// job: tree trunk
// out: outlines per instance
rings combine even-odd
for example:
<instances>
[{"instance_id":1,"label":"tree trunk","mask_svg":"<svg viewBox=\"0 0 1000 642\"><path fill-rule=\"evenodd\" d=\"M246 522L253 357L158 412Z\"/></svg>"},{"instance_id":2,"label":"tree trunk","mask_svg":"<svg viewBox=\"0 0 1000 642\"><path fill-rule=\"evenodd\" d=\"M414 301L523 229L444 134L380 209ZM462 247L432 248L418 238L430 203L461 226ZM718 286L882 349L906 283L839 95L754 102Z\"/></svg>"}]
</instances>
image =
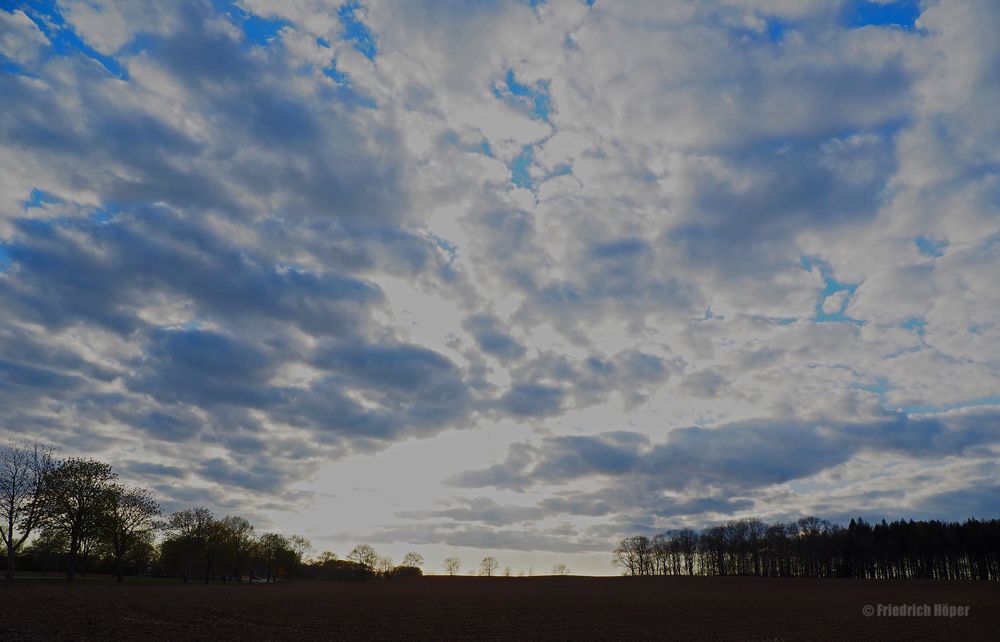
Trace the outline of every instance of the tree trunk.
<instances>
[{"instance_id":1,"label":"tree trunk","mask_svg":"<svg viewBox=\"0 0 1000 642\"><path fill-rule=\"evenodd\" d=\"M67 571L67 581L74 581L75 577L75 569L77 554L79 543L72 539L70 547Z\"/></svg>"},{"instance_id":2,"label":"tree trunk","mask_svg":"<svg viewBox=\"0 0 1000 642\"><path fill-rule=\"evenodd\" d=\"M7 581L12 581L14 578L15 551L12 545L8 544L7 547L7 565L5 575Z\"/></svg>"},{"instance_id":3,"label":"tree trunk","mask_svg":"<svg viewBox=\"0 0 1000 642\"><path fill-rule=\"evenodd\" d=\"M7 547L7 563L5 575L7 581L12 581L14 577L14 565L15 561L14 540L14 514L12 510L7 521L7 530L4 544L5 543Z\"/></svg>"}]
</instances>

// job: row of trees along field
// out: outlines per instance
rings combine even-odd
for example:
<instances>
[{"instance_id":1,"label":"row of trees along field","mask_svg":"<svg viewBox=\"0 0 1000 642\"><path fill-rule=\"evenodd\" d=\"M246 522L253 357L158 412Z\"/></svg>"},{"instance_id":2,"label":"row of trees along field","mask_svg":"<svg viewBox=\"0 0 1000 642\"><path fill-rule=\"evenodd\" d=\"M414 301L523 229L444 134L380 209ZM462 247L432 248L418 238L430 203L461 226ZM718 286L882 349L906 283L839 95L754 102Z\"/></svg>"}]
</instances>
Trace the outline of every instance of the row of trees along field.
<instances>
[{"instance_id":1,"label":"row of trees along field","mask_svg":"<svg viewBox=\"0 0 1000 642\"><path fill-rule=\"evenodd\" d=\"M356 545L343 560L328 550L311 560L305 559L312 546L306 538L269 532L260 534L248 520L235 514L217 518L208 508L198 507L164 514L150 490L120 484L111 465L94 459L77 458L55 459L52 448L36 443L11 444L0 450L0 536L6 549L6 579L13 579L15 570L48 572L64 571L71 581L78 572L112 573L122 582L126 574L196 579L226 581L293 579L354 580L422 575L423 556L413 551L406 554L399 566L367 544ZM480 564L479 575L496 575L500 564L489 555ZM448 575L457 575L462 564L458 557L449 557L442 566ZM556 575L568 574L568 567L558 563L551 572ZM502 574L511 576L509 566Z\"/></svg>"},{"instance_id":2,"label":"row of trees along field","mask_svg":"<svg viewBox=\"0 0 1000 642\"><path fill-rule=\"evenodd\" d=\"M758 519L741 519L697 531L690 529L670 530L654 537L634 536L623 539L613 551L613 561L627 575L726 575L875 578L965 579L1000 580L1000 520L968 520L964 523L933 521L902 521L869 523L858 517L845 527L814 517L806 517L792 523L766 523Z\"/></svg>"},{"instance_id":3,"label":"row of trees along field","mask_svg":"<svg viewBox=\"0 0 1000 642\"><path fill-rule=\"evenodd\" d=\"M144 573L188 578L235 580L259 578L270 581L281 575L289 578L301 567L310 543L302 537L268 533L258 534L247 520L238 516L217 517L204 507L180 510L165 517L153 494L148 489L121 484L111 465L91 458L54 458L52 448L36 443L12 444L0 449L0 537L6 550L5 578L13 580L15 568L46 572L63 569L71 581L79 571L113 573L120 582L126 573Z\"/></svg>"}]
</instances>

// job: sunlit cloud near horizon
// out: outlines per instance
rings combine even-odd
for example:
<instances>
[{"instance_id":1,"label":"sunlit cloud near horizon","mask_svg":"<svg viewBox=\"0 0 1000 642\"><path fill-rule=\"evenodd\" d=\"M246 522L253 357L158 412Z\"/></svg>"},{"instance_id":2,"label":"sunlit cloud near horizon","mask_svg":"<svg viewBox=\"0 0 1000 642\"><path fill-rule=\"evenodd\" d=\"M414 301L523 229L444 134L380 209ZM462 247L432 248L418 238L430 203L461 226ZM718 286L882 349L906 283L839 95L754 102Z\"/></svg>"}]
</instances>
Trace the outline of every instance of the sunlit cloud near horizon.
<instances>
[{"instance_id":1,"label":"sunlit cloud near horizon","mask_svg":"<svg viewBox=\"0 0 1000 642\"><path fill-rule=\"evenodd\" d=\"M70 454L110 461L124 480L152 488L167 511L198 505L311 539L314 548L344 554L361 541L399 560L409 549L422 552L432 573L452 554L470 571L485 554L516 571L541 573L561 562L577 573L612 574L611 550L620 537L749 517L785 521L812 514L844 523L853 516L960 520L1000 515L1000 26L1000 5L989 0L814 0L443 2L2 0L0 18L0 440L35 438Z\"/></svg>"}]
</instances>

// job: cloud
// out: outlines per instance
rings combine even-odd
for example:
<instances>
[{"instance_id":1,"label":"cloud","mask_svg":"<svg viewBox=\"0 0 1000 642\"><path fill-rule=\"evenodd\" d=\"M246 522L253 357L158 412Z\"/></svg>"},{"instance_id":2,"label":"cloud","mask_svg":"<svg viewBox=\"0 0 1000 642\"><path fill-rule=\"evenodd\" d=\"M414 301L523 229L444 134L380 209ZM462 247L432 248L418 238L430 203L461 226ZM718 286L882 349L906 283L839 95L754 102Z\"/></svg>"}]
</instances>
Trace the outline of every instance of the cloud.
<instances>
[{"instance_id":1,"label":"cloud","mask_svg":"<svg viewBox=\"0 0 1000 642\"><path fill-rule=\"evenodd\" d=\"M530 529L522 530L473 526L457 528L428 523L390 527L365 536L359 534L343 533L337 535L336 539L344 541L363 539L374 543L403 542L415 544L443 544L453 547L470 547L483 550L546 551L565 553L607 551L607 538L573 533L569 534L559 529Z\"/></svg>"},{"instance_id":2,"label":"cloud","mask_svg":"<svg viewBox=\"0 0 1000 642\"><path fill-rule=\"evenodd\" d=\"M598 550L624 525L640 530L756 512L779 516L819 507L833 514L899 505L948 518L988 508L996 474L988 471L948 484L993 456L997 397L998 142L1000 10L985 0L899 5L741 0L712 3L525 3L127 2L88 0L0 9L0 394L7 436L28 434L114 461L137 480L155 485L170 506L202 502L267 518L280 506L303 507L340 468L378 478L339 486L331 511L348 512L389 540L575 551ZM382 499L354 497L351 486L377 488ZM575 534L561 538L551 520L566 518ZM329 535L304 512L289 519Z\"/></svg>"},{"instance_id":3,"label":"cloud","mask_svg":"<svg viewBox=\"0 0 1000 642\"><path fill-rule=\"evenodd\" d=\"M564 491L539 503L552 514L597 515L645 511L657 516L694 515L707 512L729 512L747 510L756 504L745 496L758 495L761 490L820 475L858 457L889 456L930 460L953 457L984 458L1000 440L1000 419L995 412L962 412L942 418L910 418L904 415L886 416L871 423L806 422L741 422L709 428L691 427L674 429L663 442L652 442L642 433L614 432L590 436L550 436L537 445L516 444L504 462L485 469L464 472L450 480L455 486L469 488L505 488L522 491L537 485L558 488L597 476L604 480L599 491Z\"/></svg>"},{"instance_id":4,"label":"cloud","mask_svg":"<svg viewBox=\"0 0 1000 642\"><path fill-rule=\"evenodd\" d=\"M498 319L487 315L474 315L465 321L464 327L472 333L479 347L483 352L497 356L504 359L512 359L522 357L525 352L524 346L503 330Z\"/></svg>"},{"instance_id":5,"label":"cloud","mask_svg":"<svg viewBox=\"0 0 1000 642\"><path fill-rule=\"evenodd\" d=\"M455 507L429 511L403 511L397 514L401 518L417 520L451 519L457 522L464 522L475 521L497 526L507 525L541 518L546 514L540 507L501 505L487 497L478 497L473 499L464 499L460 501L460 505Z\"/></svg>"}]
</instances>

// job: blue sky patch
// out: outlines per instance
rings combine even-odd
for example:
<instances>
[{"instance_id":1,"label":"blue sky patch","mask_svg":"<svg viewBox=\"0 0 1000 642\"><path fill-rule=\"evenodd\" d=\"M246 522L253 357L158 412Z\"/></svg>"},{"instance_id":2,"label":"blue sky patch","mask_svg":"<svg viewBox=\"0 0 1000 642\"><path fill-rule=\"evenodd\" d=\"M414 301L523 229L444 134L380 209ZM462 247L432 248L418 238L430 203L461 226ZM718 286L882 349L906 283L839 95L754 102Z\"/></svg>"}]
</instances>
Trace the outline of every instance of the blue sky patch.
<instances>
[{"instance_id":1,"label":"blue sky patch","mask_svg":"<svg viewBox=\"0 0 1000 642\"><path fill-rule=\"evenodd\" d=\"M101 208L97 208L91 212L90 217L91 222L96 225L106 225L114 222L115 218L121 211L120 207L114 204L108 204Z\"/></svg>"},{"instance_id":2,"label":"blue sky patch","mask_svg":"<svg viewBox=\"0 0 1000 642\"><path fill-rule=\"evenodd\" d=\"M129 79L127 69L116 58L102 54L86 43L64 19L54 0L30 0L25 3L3 2L2 8L11 12L14 8L21 8L49 41L53 52L58 56L67 57L77 54L81 54L98 62L114 76L123 80Z\"/></svg>"},{"instance_id":3,"label":"blue sky patch","mask_svg":"<svg viewBox=\"0 0 1000 642\"><path fill-rule=\"evenodd\" d=\"M926 236L921 236L914 239L914 242L921 254L928 257L935 258L943 256L945 250L950 243L946 240L936 240Z\"/></svg>"},{"instance_id":4,"label":"blue sky patch","mask_svg":"<svg viewBox=\"0 0 1000 642\"><path fill-rule=\"evenodd\" d=\"M268 19L250 14L242 24L242 28L247 41L258 46L267 46L271 40L275 38L283 27L287 25L287 21L276 19Z\"/></svg>"},{"instance_id":5,"label":"blue sky patch","mask_svg":"<svg viewBox=\"0 0 1000 642\"><path fill-rule=\"evenodd\" d=\"M340 7L337 13L344 30L343 39L352 42L354 48L370 60L374 60L378 52L376 35L362 22L358 19L356 13L363 5L359 2L349 2Z\"/></svg>"},{"instance_id":6,"label":"blue sky patch","mask_svg":"<svg viewBox=\"0 0 1000 642\"><path fill-rule=\"evenodd\" d=\"M265 18L252 13L241 7L236 2L221 0L215 0L216 10L228 16L243 32L246 45L266 47L277 37L282 28L290 24L287 20L276 18Z\"/></svg>"},{"instance_id":7,"label":"blue sky patch","mask_svg":"<svg viewBox=\"0 0 1000 642\"><path fill-rule=\"evenodd\" d=\"M764 16L765 28L761 31L756 30L746 27L741 27L727 26L731 36L742 42L748 42L756 44L763 44L767 42L774 44L779 44L783 40L786 32L793 27L790 22L771 16Z\"/></svg>"},{"instance_id":8,"label":"blue sky patch","mask_svg":"<svg viewBox=\"0 0 1000 642\"><path fill-rule=\"evenodd\" d=\"M801 256L800 260L803 268L810 272L817 268L824 282L824 287L821 291L820 296L815 308L815 321L819 323L830 322L849 322L861 326L863 322L846 316L846 310L859 284L848 283L839 281L834 277L831 269L825 261L813 257ZM827 299L841 292L846 293L838 309L832 313L824 310Z\"/></svg>"},{"instance_id":9,"label":"blue sky patch","mask_svg":"<svg viewBox=\"0 0 1000 642\"><path fill-rule=\"evenodd\" d=\"M370 97L360 93L352 85L349 74L338 69L336 59L332 59L329 66L323 69L323 73L334 81L335 87L331 93L333 98L347 105L354 107L363 107L369 109L375 109L377 106L375 101Z\"/></svg>"},{"instance_id":10,"label":"blue sky patch","mask_svg":"<svg viewBox=\"0 0 1000 642\"><path fill-rule=\"evenodd\" d=\"M766 18L766 30L769 42L778 43L782 41L786 32L790 28L790 24L786 21L773 17Z\"/></svg>"},{"instance_id":11,"label":"blue sky patch","mask_svg":"<svg viewBox=\"0 0 1000 642\"><path fill-rule=\"evenodd\" d=\"M510 166L512 177L512 181L516 186L528 189L533 189L534 185L529 170L534 161L534 150L532 145L525 145L520 153L515 157Z\"/></svg>"},{"instance_id":12,"label":"blue sky patch","mask_svg":"<svg viewBox=\"0 0 1000 642\"><path fill-rule=\"evenodd\" d=\"M349 78L347 73L342 71L337 68L337 63L336 59L332 59L329 67L323 69L324 74L334 80L337 84L345 85L349 83Z\"/></svg>"},{"instance_id":13,"label":"blue sky patch","mask_svg":"<svg viewBox=\"0 0 1000 642\"><path fill-rule=\"evenodd\" d=\"M29 76L31 75L24 67L0 53L0 72L18 75Z\"/></svg>"},{"instance_id":14,"label":"blue sky patch","mask_svg":"<svg viewBox=\"0 0 1000 642\"><path fill-rule=\"evenodd\" d=\"M494 95L513 107L531 114L533 118L539 119L548 122L551 110L551 104L547 82L542 81L536 82L534 87L517 82L513 70L508 69L506 73L503 87L495 85L493 91Z\"/></svg>"},{"instance_id":15,"label":"blue sky patch","mask_svg":"<svg viewBox=\"0 0 1000 642\"><path fill-rule=\"evenodd\" d=\"M883 377L877 377L870 383L860 385L856 388L876 394L882 399L891 387L887 379Z\"/></svg>"},{"instance_id":16,"label":"blue sky patch","mask_svg":"<svg viewBox=\"0 0 1000 642\"><path fill-rule=\"evenodd\" d=\"M905 406L898 409L901 411L908 414L937 414L953 410L982 406L1000 406L1000 396L996 395L992 395L974 399L937 405L921 405Z\"/></svg>"},{"instance_id":17,"label":"blue sky patch","mask_svg":"<svg viewBox=\"0 0 1000 642\"><path fill-rule=\"evenodd\" d=\"M875 2L864 0L858 0L848 4L845 9L848 26L852 28L859 28L869 26L897 27L907 30L915 30L915 24L920 15L919 0L898 0L894 2Z\"/></svg>"},{"instance_id":18,"label":"blue sky patch","mask_svg":"<svg viewBox=\"0 0 1000 642\"><path fill-rule=\"evenodd\" d=\"M546 175L546 180L553 178L572 174L572 167L568 164L560 164L555 167L551 172Z\"/></svg>"},{"instance_id":19,"label":"blue sky patch","mask_svg":"<svg viewBox=\"0 0 1000 642\"><path fill-rule=\"evenodd\" d=\"M24 201L23 206L25 210L35 208L40 208L47 204L58 204L64 202L63 200L47 192L35 188L31 190L30 194L28 199Z\"/></svg>"},{"instance_id":20,"label":"blue sky patch","mask_svg":"<svg viewBox=\"0 0 1000 642\"><path fill-rule=\"evenodd\" d=\"M925 335L925 329L927 324L924 319L917 317L912 317L900 324L903 328L914 332L921 336Z\"/></svg>"}]
</instances>

